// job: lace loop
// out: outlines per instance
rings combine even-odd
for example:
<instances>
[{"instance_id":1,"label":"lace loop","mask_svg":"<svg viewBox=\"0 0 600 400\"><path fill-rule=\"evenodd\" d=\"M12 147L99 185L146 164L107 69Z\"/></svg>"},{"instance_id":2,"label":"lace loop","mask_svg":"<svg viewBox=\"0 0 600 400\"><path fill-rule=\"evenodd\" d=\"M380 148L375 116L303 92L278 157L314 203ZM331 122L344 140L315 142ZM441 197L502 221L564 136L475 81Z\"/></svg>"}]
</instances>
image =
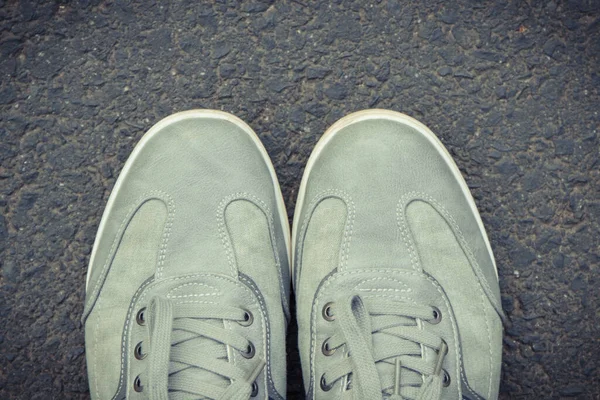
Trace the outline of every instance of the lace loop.
<instances>
[{"instance_id":1,"label":"lace loop","mask_svg":"<svg viewBox=\"0 0 600 400\"><path fill-rule=\"evenodd\" d=\"M371 336L372 332L371 321L369 314L362 300L359 296L351 296L348 300L341 303L339 307L339 312L338 325L343 336L352 339L347 341L347 350L351 355L351 359L353 370L357 372L354 379L359 381L358 390L360 394L360 398L367 399L378 398L381 394L381 384L373 356L373 345Z\"/></svg>"}]
</instances>

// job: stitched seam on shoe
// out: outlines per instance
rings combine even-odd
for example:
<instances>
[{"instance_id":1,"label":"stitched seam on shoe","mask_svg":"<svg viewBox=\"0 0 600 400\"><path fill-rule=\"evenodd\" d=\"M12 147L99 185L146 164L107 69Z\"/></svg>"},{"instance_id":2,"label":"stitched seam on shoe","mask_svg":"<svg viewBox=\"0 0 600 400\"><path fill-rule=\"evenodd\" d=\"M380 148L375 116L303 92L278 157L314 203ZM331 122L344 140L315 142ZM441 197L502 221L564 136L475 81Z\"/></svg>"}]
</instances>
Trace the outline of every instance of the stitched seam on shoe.
<instances>
[{"instance_id":1,"label":"stitched seam on shoe","mask_svg":"<svg viewBox=\"0 0 600 400\"><path fill-rule=\"evenodd\" d=\"M385 288L373 288L369 289L356 289L360 291L371 292L407 292L405 293L411 292L411 289L403 289Z\"/></svg>"},{"instance_id":2,"label":"stitched seam on shoe","mask_svg":"<svg viewBox=\"0 0 600 400\"><path fill-rule=\"evenodd\" d=\"M161 195L166 197L171 202L171 198L168 193L156 190L158 191L151 191L141 196L135 201L133 205L126 214L117 231L110 249L106 257L106 259L93 290L89 298L90 300L95 299L92 303L96 302L99 297L99 293L105 281L108 274L108 268L113 262L117 246L121 241L124 234L124 226L129 223L140 208L148 201L154 199L160 200L164 202L164 199L157 197ZM91 313L92 305L88 311L84 310L84 315ZM87 309L87 303L84 309Z\"/></svg>"},{"instance_id":3,"label":"stitched seam on shoe","mask_svg":"<svg viewBox=\"0 0 600 400\"><path fill-rule=\"evenodd\" d=\"M189 283L185 283L174 288L169 291L167 298L182 298L191 297L210 296L219 295L220 291L216 288L210 285L205 284L198 282L193 282ZM211 293L192 294L188 295L171 295L171 293L175 291L188 286L200 286L208 288L214 291Z\"/></svg>"},{"instance_id":4,"label":"stitched seam on shoe","mask_svg":"<svg viewBox=\"0 0 600 400\"><path fill-rule=\"evenodd\" d=\"M304 237L310 220L318 203L328 198L332 197L339 196L339 199L345 202L346 206L348 206L348 197L346 193L340 190L336 189L329 189L322 191L315 196L313 198L309 204L307 210L306 214L301 226L300 231L300 246L297 247L297 255L296 259L301 260L301 255L303 252Z\"/></svg>"},{"instance_id":5,"label":"stitched seam on shoe","mask_svg":"<svg viewBox=\"0 0 600 400\"><path fill-rule=\"evenodd\" d=\"M237 275L235 264L235 259L230 238L226 228L225 215L226 207L235 200L245 200L250 202L257 206L263 213L267 220L269 231L271 246L275 260L275 265L281 293L280 297L285 310L291 312L288 301L285 295L286 292L281 271L281 260L279 257L279 250L275 240L274 221L273 216L270 209L266 203L256 196L246 192L238 192L225 197L221 202L217 211L217 217L219 229L219 233L222 242L225 248L232 272L232 276Z\"/></svg>"},{"instance_id":6,"label":"stitched seam on shoe","mask_svg":"<svg viewBox=\"0 0 600 400\"><path fill-rule=\"evenodd\" d=\"M279 253L275 237L274 221L273 214L267 204L255 196L249 195L248 196L253 199L257 202L264 208L263 212L266 215L269 228L270 239L273 253L275 258L277 274L280 286L281 293L280 298L281 298L285 308L289 312L291 312L287 297L285 294L286 292L281 271L281 260L279 257ZM286 250L289 243L286 243Z\"/></svg>"},{"instance_id":7,"label":"stitched seam on shoe","mask_svg":"<svg viewBox=\"0 0 600 400\"><path fill-rule=\"evenodd\" d=\"M221 304L215 301L199 300L175 300L174 303L177 304L216 304L214 305ZM256 304L254 303L249 303L252 304Z\"/></svg>"},{"instance_id":8,"label":"stitched seam on shoe","mask_svg":"<svg viewBox=\"0 0 600 400\"><path fill-rule=\"evenodd\" d=\"M327 189L317 194L310 202L300 230L299 244L296 249L297 254L295 259L296 265L294 267L297 281L300 277L300 270L299 265L302 261L304 243L304 239L308 225L316 207L319 203L327 198L334 197L338 198L344 202L347 208L350 202L354 208L354 203L345 191L337 189ZM315 370L313 353L316 340L315 323L314 316L316 303L313 302L311 313L314 317L311 321L311 332L310 349L311 353L310 372L310 386L314 387L313 375ZM345 238L348 231L348 224L353 225L353 212L348 211L346 220L345 233ZM350 237L347 241L347 244L343 242L342 247L346 250L342 250L342 254L345 251L345 257L347 260L349 252L350 240L352 233L352 228L350 228ZM344 257L340 254L340 266ZM314 399L316 390L312 390L313 399ZM348 221L350 217L352 221Z\"/></svg>"},{"instance_id":9,"label":"stitched seam on shoe","mask_svg":"<svg viewBox=\"0 0 600 400\"><path fill-rule=\"evenodd\" d=\"M172 299L186 298L201 297L205 297L218 295L221 293L212 292L214 293L202 293L198 294L180 295L175 296L171 295L168 295L167 298Z\"/></svg>"},{"instance_id":10,"label":"stitched seam on shoe","mask_svg":"<svg viewBox=\"0 0 600 400\"><path fill-rule=\"evenodd\" d=\"M316 373L315 361L316 357L315 351L316 335L316 327L317 309L317 305L319 301L320 293L314 301L313 301L311 313L311 330L310 353L311 366L310 377L310 387L316 387L315 379L312 378ZM313 394L313 400L315 399L315 395L316 389L312 390Z\"/></svg>"},{"instance_id":11,"label":"stitched seam on shoe","mask_svg":"<svg viewBox=\"0 0 600 400\"><path fill-rule=\"evenodd\" d=\"M354 230L353 232L355 213L355 205L352 199L348 195L345 201L349 202L348 211L349 214L347 218L345 230L344 237L342 244L342 253L340 263L340 268L343 269L347 268L348 264L351 243L353 235Z\"/></svg>"},{"instance_id":12,"label":"stitched seam on shoe","mask_svg":"<svg viewBox=\"0 0 600 400\"><path fill-rule=\"evenodd\" d=\"M284 308L290 312L288 300L285 295L286 292L281 271L281 260L279 257L279 250L275 239L274 220L270 208L266 203L256 196L246 192L238 192L224 198L221 202L217 212L218 223L222 242L225 247L232 271L233 276L238 275L235 268L235 258L230 236L227 230L226 225L225 212L228 205L234 201L239 200L245 200L257 206L266 217L268 226L271 246L275 261L275 265L280 289L280 297ZM275 387L271 374L271 366L269 362L270 356L270 331L268 325L263 321L263 328L266 332L265 355L267 359L267 379L274 389ZM267 312L265 303L264 305L259 297L259 303L266 319ZM241 281L249 282L244 276L238 276Z\"/></svg>"},{"instance_id":13,"label":"stitched seam on shoe","mask_svg":"<svg viewBox=\"0 0 600 400\"><path fill-rule=\"evenodd\" d=\"M461 379L464 380L465 383L466 381L466 385L465 385L470 394L475 397L476 400L482 399L480 395L479 395L471 388L466 379L466 378L462 364L460 370ZM459 387L461 386L463 385L459 385Z\"/></svg>"},{"instance_id":14,"label":"stitched seam on shoe","mask_svg":"<svg viewBox=\"0 0 600 400\"><path fill-rule=\"evenodd\" d=\"M491 345L492 347L491 332L490 325L489 325L487 313L485 305L485 294L481 288L479 288L482 304L482 309L484 313L486 327L486 331L488 336L488 342L487 340L488 345L489 355L490 356L489 363L490 368L489 375L488 393L487 398L491 400L492 380L492 363L493 357L492 350Z\"/></svg>"},{"instance_id":15,"label":"stitched seam on shoe","mask_svg":"<svg viewBox=\"0 0 600 400\"><path fill-rule=\"evenodd\" d=\"M449 223L474 271L475 276L484 288L480 286L479 290L485 294L485 288L491 294L491 289L485 279L481 279L479 275L483 276L476 259L458 224L451 214L446 209L446 208L429 195L422 192L413 191L406 194L399 200L399 205L404 211L411 201L407 201L407 199L416 197L417 199L428 203L439 213L446 218L447 223ZM461 378L466 382L469 392L477 397L479 397L468 384L462 361L462 354L457 352L459 361L460 359L459 368ZM403 221L407 226L406 213L403 212ZM489 326L486 326L488 335L488 339L490 339ZM493 301L491 296L488 296L488 300Z\"/></svg>"},{"instance_id":16,"label":"stitched seam on shoe","mask_svg":"<svg viewBox=\"0 0 600 400\"><path fill-rule=\"evenodd\" d=\"M224 280L235 284L234 278L230 277L224 277L217 275L213 273L201 273L197 274L193 274L162 279L160 282L154 281L155 285L159 283L161 284L174 281L181 280L188 280L199 279L202 277L209 277L212 279ZM145 294L139 298L139 302L143 301L147 295L147 293L143 293ZM248 291L249 289L242 285L235 285L244 288ZM169 289L169 293L170 292L175 289Z\"/></svg>"},{"instance_id":17,"label":"stitched seam on shoe","mask_svg":"<svg viewBox=\"0 0 600 400\"><path fill-rule=\"evenodd\" d=\"M133 297L126 314L126 318L121 347L121 369L118 388L116 393L119 393L123 387L126 364L125 361L125 352L127 345L127 339L130 326L131 313L134 307L137 302L137 297L142 293L144 289L150 285L154 281L147 281L137 290Z\"/></svg>"},{"instance_id":18,"label":"stitched seam on shoe","mask_svg":"<svg viewBox=\"0 0 600 400\"><path fill-rule=\"evenodd\" d=\"M235 195L229 195L222 200L219 205L216 212L217 224L218 230L218 234L225 250L226 255L230 268L230 272L232 276L236 276L235 263L234 259L232 246L226 234L225 223L225 215L224 217L225 208L229 203Z\"/></svg>"},{"instance_id":19,"label":"stitched seam on shoe","mask_svg":"<svg viewBox=\"0 0 600 400\"><path fill-rule=\"evenodd\" d=\"M400 234L408 250L410 260L412 266L415 271L419 271L419 256L417 252L413 242L410 237L410 233L408 227L408 223L406 219L406 213L404 212L405 202L405 198L413 193L409 193L401 198L398 202L396 209L396 213L397 221L399 228Z\"/></svg>"},{"instance_id":20,"label":"stitched seam on shoe","mask_svg":"<svg viewBox=\"0 0 600 400\"><path fill-rule=\"evenodd\" d=\"M270 360L270 331L269 324L266 323L267 313L266 304L263 303L261 296L256 296L258 300L259 305L264 316L262 321L263 329L265 333L265 341L262 343L264 344L267 372L267 379L274 389L275 385L272 379L272 374ZM249 285L253 284L245 277L240 275L239 279Z\"/></svg>"},{"instance_id":21,"label":"stitched seam on shoe","mask_svg":"<svg viewBox=\"0 0 600 400\"><path fill-rule=\"evenodd\" d=\"M98 350L98 339L99 335L98 334L100 318L99 312L96 318L96 323L94 331L95 340L94 341L94 373L98 373L97 367L98 355L97 356ZM96 391L96 397L100 399L98 377L96 376L94 380ZM117 394L118 392L120 390L117 390ZM99 303L98 306L99 308Z\"/></svg>"},{"instance_id":22,"label":"stitched seam on shoe","mask_svg":"<svg viewBox=\"0 0 600 400\"><path fill-rule=\"evenodd\" d=\"M165 225L165 230L159 252L159 259L157 271L157 279L162 277L166 255L167 244L168 244L170 237L176 209L174 201L167 193L166 195L168 202L167 206L168 214L167 221Z\"/></svg>"},{"instance_id":23,"label":"stitched seam on shoe","mask_svg":"<svg viewBox=\"0 0 600 400\"><path fill-rule=\"evenodd\" d=\"M357 284L354 288L360 291L383 292L405 292L407 293L413 291L406 284L398 280L392 278L386 277L375 277L364 280ZM387 288L380 288L362 289L358 288L359 285L364 283L373 282L375 281L389 281L401 284L401 285L407 289Z\"/></svg>"},{"instance_id":24,"label":"stitched seam on shoe","mask_svg":"<svg viewBox=\"0 0 600 400\"><path fill-rule=\"evenodd\" d=\"M498 304L494 304L495 300L491 294L493 293L486 279L481 279L481 277L485 278L485 277L475 257L458 224L452 215L448 212L444 206L428 194L421 192L413 191L403 196L399 202L399 206L402 206L404 211L410 202L406 202L407 198L421 197L417 200L423 200L433 206L436 211L446 218L447 222L451 225L453 231L461 245L462 248L474 271L477 280L481 283L485 290L489 300L495 305L498 306ZM406 213L403 212L404 220L406 220Z\"/></svg>"},{"instance_id":25,"label":"stitched seam on shoe","mask_svg":"<svg viewBox=\"0 0 600 400\"><path fill-rule=\"evenodd\" d=\"M390 273L405 274L419 277L423 277L433 284L433 285L439 293L445 304L452 323L452 328L454 340L454 349L457 356L456 369L460 371L462 377L464 377L462 369L461 355L458 343L459 343L458 333L456 329L456 321L452 312L450 304L446 297L446 296L439 284L429 276L419 271L399 270L390 271L389 269L354 269L352 270L340 272L329 277L320 289L317 297L313 303L313 328L316 323L316 314L315 310L317 305L323 296L323 292L326 291L327 287L332 285L332 280L349 275L378 272L385 273ZM462 395L462 390L461 385L457 385L460 399ZM311 358L313 358L314 348L313 343L311 343ZM311 380L313 374L311 370Z\"/></svg>"},{"instance_id":26,"label":"stitched seam on shoe","mask_svg":"<svg viewBox=\"0 0 600 400\"><path fill-rule=\"evenodd\" d=\"M399 296L391 294L370 294L363 297L368 299L373 298L380 298L393 299L397 299L395 300L401 299L411 303L412 304L416 305L420 304L413 299L403 296Z\"/></svg>"},{"instance_id":27,"label":"stitched seam on shoe","mask_svg":"<svg viewBox=\"0 0 600 400\"><path fill-rule=\"evenodd\" d=\"M118 229L102 269L100 273L99 278L105 277L97 281L92 292L90 299L95 298L95 307L91 307L87 314L91 313L94 308L101 309L101 305L100 289L104 284L108 275L108 266L112 264L116 255L117 244L120 243L125 233L124 226L131 222L135 215L142 207L147 202L154 199L164 202L164 199L157 197L161 195L168 199L167 209L169 209L169 205L174 206L173 200L169 194L162 191L151 191L139 197L127 213ZM121 358L121 369L119 378L119 382L116 393L119 393L123 386L125 363L124 358L127 334L129 325L129 314L136 297L139 293L148 283L141 286L134 296L127 312L121 347L122 347ZM94 368L97 372L97 366L98 334L95 335ZM98 333L100 316L98 314L95 332ZM99 392L98 379L95 383L97 397L99 397Z\"/></svg>"},{"instance_id":28,"label":"stitched seam on shoe","mask_svg":"<svg viewBox=\"0 0 600 400\"><path fill-rule=\"evenodd\" d=\"M353 234L353 225L355 213L355 205L352 199L345 191L338 189L328 189L320 192L312 199L308 206L306 214L301 226L299 240L300 242L296 249L296 261L301 262L303 252L304 240L310 219L311 219L318 204L328 198L337 198L343 201L348 209L347 212L346 222L344 232L344 238L341 246L340 263L340 267L348 263L350 242ZM293 268L297 270L299 274L299 268Z\"/></svg>"}]
</instances>

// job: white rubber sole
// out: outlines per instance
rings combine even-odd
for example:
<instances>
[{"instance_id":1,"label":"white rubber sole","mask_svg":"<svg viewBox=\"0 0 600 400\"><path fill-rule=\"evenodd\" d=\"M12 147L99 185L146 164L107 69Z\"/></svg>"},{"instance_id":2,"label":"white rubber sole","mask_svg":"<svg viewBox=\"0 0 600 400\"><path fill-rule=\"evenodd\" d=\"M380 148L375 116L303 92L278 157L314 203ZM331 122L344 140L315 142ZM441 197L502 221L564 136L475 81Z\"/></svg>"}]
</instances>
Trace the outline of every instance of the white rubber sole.
<instances>
[{"instance_id":1,"label":"white rubber sole","mask_svg":"<svg viewBox=\"0 0 600 400\"><path fill-rule=\"evenodd\" d=\"M379 109L371 109L353 113L340 119L327 129L317 143L310 156L304 171L299 190L295 208L292 229L292 272L291 276L294 277L294 273L295 249L298 231L300 227L299 220L305 200L306 188L313 166L323 150L338 132L346 127L359 122L372 119L383 119L396 121L414 128L426 137L428 141L432 144L450 167L462 190L468 200L469 205L474 213L480 230L484 238L487 249L491 255L497 278L498 276L497 269L493 252L482 221L471 193L461 173L449 152L435 134L422 123L413 118L398 112Z\"/></svg>"},{"instance_id":2,"label":"white rubber sole","mask_svg":"<svg viewBox=\"0 0 600 400\"><path fill-rule=\"evenodd\" d=\"M275 188L277 200L277 207L280 218L280 222L286 243L288 262L291 272L290 235L290 229L285 204L278 181L275 170L268 154L257 134L253 131L251 127L239 118L231 114L216 110L190 110L171 115L163 119L154 125L140 140L130 155L123 168L113 188L101 219L92 251L87 271L86 282L86 292L89 284L91 266L94 259L99 241L99 237L103 234L106 221L115 201L116 194L120 188L124 179L134 162L137 156L142 150L147 142L156 134L167 126L186 119L197 119L201 118L212 119L225 120L234 124L248 134L257 146L264 160L267 165Z\"/></svg>"}]
</instances>

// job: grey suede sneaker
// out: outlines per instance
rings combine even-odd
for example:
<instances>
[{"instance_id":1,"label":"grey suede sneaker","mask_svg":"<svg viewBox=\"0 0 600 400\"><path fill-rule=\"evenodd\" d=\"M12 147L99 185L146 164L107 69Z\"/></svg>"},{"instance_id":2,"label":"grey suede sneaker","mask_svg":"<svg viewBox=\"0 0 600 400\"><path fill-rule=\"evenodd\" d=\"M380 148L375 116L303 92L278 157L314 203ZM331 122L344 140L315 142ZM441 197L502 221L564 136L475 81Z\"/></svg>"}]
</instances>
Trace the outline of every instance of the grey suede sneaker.
<instances>
[{"instance_id":1,"label":"grey suede sneaker","mask_svg":"<svg viewBox=\"0 0 600 400\"><path fill-rule=\"evenodd\" d=\"M501 365L502 319L497 271L491 248L474 202L458 169L441 143L429 129L417 121L399 113L381 110L370 110L352 114L335 123L321 138L309 160L302 180L295 212L292 238L300 354L308 398L325 399L352 398L359 399L391 398L396 399L492 399L497 397Z\"/></svg>"},{"instance_id":2,"label":"grey suede sneaker","mask_svg":"<svg viewBox=\"0 0 600 400\"><path fill-rule=\"evenodd\" d=\"M284 204L274 170L264 148L250 127L234 116L219 111L197 110L173 115L159 122L142 138L125 165L110 197L99 228L88 269L84 316L87 366L92 399L163 399L208 398L212 399L283 398L286 392L285 330L289 317L289 229Z\"/></svg>"}]
</instances>

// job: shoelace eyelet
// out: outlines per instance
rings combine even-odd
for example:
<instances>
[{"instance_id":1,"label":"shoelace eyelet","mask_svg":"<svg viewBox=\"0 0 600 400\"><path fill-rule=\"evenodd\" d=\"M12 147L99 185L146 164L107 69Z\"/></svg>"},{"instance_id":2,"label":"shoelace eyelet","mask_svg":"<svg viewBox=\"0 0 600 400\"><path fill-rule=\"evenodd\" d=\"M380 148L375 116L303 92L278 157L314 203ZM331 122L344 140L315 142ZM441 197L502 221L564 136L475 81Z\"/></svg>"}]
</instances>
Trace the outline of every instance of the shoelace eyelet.
<instances>
[{"instance_id":1,"label":"shoelace eyelet","mask_svg":"<svg viewBox=\"0 0 600 400\"><path fill-rule=\"evenodd\" d=\"M255 397L258 396L258 392L259 390L258 385L255 380L255 382L252 383L252 388L251 397Z\"/></svg>"},{"instance_id":2,"label":"shoelace eyelet","mask_svg":"<svg viewBox=\"0 0 600 400\"><path fill-rule=\"evenodd\" d=\"M249 344L246 351L240 351L240 354L245 358L249 359L253 358L256 352L255 347L252 342L249 342Z\"/></svg>"},{"instance_id":3,"label":"shoelace eyelet","mask_svg":"<svg viewBox=\"0 0 600 400\"><path fill-rule=\"evenodd\" d=\"M326 392L332 389L333 385L327 385L326 380L325 382L325 377L324 373L321 377L320 382L320 388L325 392Z\"/></svg>"},{"instance_id":4,"label":"shoelace eyelet","mask_svg":"<svg viewBox=\"0 0 600 400\"><path fill-rule=\"evenodd\" d=\"M148 355L145 353L143 353L142 348L142 341L141 341L135 346L134 353L135 358L139 360L143 360Z\"/></svg>"},{"instance_id":5,"label":"shoelace eyelet","mask_svg":"<svg viewBox=\"0 0 600 400\"><path fill-rule=\"evenodd\" d=\"M446 387L450 386L451 380L450 376L446 370L444 370L443 373L442 383L444 387Z\"/></svg>"},{"instance_id":6,"label":"shoelace eyelet","mask_svg":"<svg viewBox=\"0 0 600 400\"><path fill-rule=\"evenodd\" d=\"M143 390L143 386L142 386L140 377L139 375L134 379L133 386L133 387L136 392L142 392Z\"/></svg>"},{"instance_id":7,"label":"shoelace eyelet","mask_svg":"<svg viewBox=\"0 0 600 400\"><path fill-rule=\"evenodd\" d=\"M326 356L330 356L335 353L336 349L337 348L330 348L328 342L330 338L329 338L325 340L322 345L322 353Z\"/></svg>"},{"instance_id":8,"label":"shoelace eyelet","mask_svg":"<svg viewBox=\"0 0 600 400\"><path fill-rule=\"evenodd\" d=\"M332 307L334 303L333 302L329 302L323 307L322 314L323 318L328 321L334 321L335 319L335 317L332 312Z\"/></svg>"},{"instance_id":9,"label":"shoelace eyelet","mask_svg":"<svg viewBox=\"0 0 600 400\"><path fill-rule=\"evenodd\" d=\"M432 324L437 324L441 322L442 318L442 314L440 310L436 307L432 307L433 309L433 318L435 319L428 321Z\"/></svg>"},{"instance_id":10,"label":"shoelace eyelet","mask_svg":"<svg viewBox=\"0 0 600 400\"><path fill-rule=\"evenodd\" d=\"M243 311L245 311L244 316L244 320L242 321L237 321L239 325L246 327L252 325L252 324L254 320L253 315L250 311L246 310Z\"/></svg>"},{"instance_id":11,"label":"shoelace eyelet","mask_svg":"<svg viewBox=\"0 0 600 400\"><path fill-rule=\"evenodd\" d=\"M146 307L142 307L138 312L136 316L136 321L138 325L143 326L145 325L145 313Z\"/></svg>"}]
</instances>

